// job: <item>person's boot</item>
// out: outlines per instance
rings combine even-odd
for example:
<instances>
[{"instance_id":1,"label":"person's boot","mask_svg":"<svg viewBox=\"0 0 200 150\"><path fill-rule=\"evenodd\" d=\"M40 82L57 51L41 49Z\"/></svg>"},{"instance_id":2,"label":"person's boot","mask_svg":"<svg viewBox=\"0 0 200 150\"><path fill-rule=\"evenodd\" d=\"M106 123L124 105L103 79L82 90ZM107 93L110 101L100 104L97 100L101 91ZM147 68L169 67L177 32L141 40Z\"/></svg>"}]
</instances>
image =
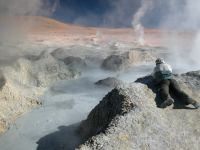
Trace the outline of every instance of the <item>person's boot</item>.
<instances>
[{"instance_id":1,"label":"person's boot","mask_svg":"<svg viewBox=\"0 0 200 150\"><path fill-rule=\"evenodd\" d=\"M196 109L200 108L200 104L197 102L196 102L192 104Z\"/></svg>"},{"instance_id":2,"label":"person's boot","mask_svg":"<svg viewBox=\"0 0 200 150\"><path fill-rule=\"evenodd\" d=\"M169 98L163 102L160 106L160 108L166 108L168 106L172 105L174 102L175 101L171 98Z\"/></svg>"}]
</instances>

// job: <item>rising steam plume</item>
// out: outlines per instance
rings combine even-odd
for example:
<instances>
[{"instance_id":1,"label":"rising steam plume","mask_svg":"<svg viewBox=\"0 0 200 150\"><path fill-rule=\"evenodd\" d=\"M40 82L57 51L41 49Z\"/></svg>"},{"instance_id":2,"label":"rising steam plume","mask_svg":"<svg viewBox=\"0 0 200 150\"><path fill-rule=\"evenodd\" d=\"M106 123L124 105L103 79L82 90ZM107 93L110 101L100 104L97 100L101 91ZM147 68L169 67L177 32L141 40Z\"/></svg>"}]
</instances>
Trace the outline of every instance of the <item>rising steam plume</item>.
<instances>
[{"instance_id":1,"label":"rising steam plume","mask_svg":"<svg viewBox=\"0 0 200 150\"><path fill-rule=\"evenodd\" d=\"M137 37L137 41L136 42L143 46L145 44L144 35L144 28L141 22L142 18L146 15L146 12L150 9L152 9L153 3L151 0L142 0L141 2L141 6L138 11L137 11L133 17L132 24L133 27L136 34L134 35Z\"/></svg>"},{"instance_id":2,"label":"rising steam plume","mask_svg":"<svg viewBox=\"0 0 200 150\"><path fill-rule=\"evenodd\" d=\"M43 15L47 16L51 14L55 9L58 3L58 1L55 1L54 5L50 5L47 0L0 0L0 31L1 37L0 39L1 41L5 39L7 40L12 39L14 35L18 36L18 34L22 33L22 31L26 28L27 28L33 23L31 18L27 21L28 20L20 22L16 21L20 18L18 17L29 16L34 16Z\"/></svg>"},{"instance_id":3,"label":"rising steam plume","mask_svg":"<svg viewBox=\"0 0 200 150\"><path fill-rule=\"evenodd\" d=\"M15 47L21 42L28 42L26 36L28 32L28 31L34 24L34 19L31 18L31 16L47 16L51 14L55 9L58 4L59 0L56 0L54 4L50 4L47 0L0 0L0 65L2 65L5 61L6 60L8 62L14 58L12 57L17 57L21 55L21 54L20 50Z\"/></svg>"},{"instance_id":4,"label":"rising steam plume","mask_svg":"<svg viewBox=\"0 0 200 150\"><path fill-rule=\"evenodd\" d=\"M168 46L171 53L168 59L173 66L177 68L181 67L188 71L195 69L200 69L200 64L199 60L200 52L200 31L199 33L200 25L200 0L171 0L167 1L157 0L142 0L141 5L137 12L134 14L132 22L133 27L136 33L137 38L137 42L141 45L145 45L145 41L144 28L142 22L153 11L159 7L161 7L160 10L165 7L166 12L163 13L166 15L161 16L158 28L170 31L172 33L163 34L160 40ZM192 38L188 37L181 37L185 40L180 40L180 33L184 33L192 36ZM160 15L159 11L150 18L155 18Z\"/></svg>"},{"instance_id":5,"label":"rising steam plume","mask_svg":"<svg viewBox=\"0 0 200 150\"><path fill-rule=\"evenodd\" d=\"M181 67L188 71L193 70L199 70L200 68L199 55L200 57L200 45L199 41L200 41L199 35L200 23L200 15L199 17L200 11L200 1L196 0L175 0L177 1L170 0L169 2L170 10L168 16L163 21L161 25L162 28L168 28L171 30L179 31L184 32L191 34L191 32L193 36L188 43L184 41L180 40L178 40L180 36L178 32L172 34L172 38L167 40L169 46L173 55L171 57L172 63L173 61L174 66L179 67Z\"/></svg>"}]
</instances>

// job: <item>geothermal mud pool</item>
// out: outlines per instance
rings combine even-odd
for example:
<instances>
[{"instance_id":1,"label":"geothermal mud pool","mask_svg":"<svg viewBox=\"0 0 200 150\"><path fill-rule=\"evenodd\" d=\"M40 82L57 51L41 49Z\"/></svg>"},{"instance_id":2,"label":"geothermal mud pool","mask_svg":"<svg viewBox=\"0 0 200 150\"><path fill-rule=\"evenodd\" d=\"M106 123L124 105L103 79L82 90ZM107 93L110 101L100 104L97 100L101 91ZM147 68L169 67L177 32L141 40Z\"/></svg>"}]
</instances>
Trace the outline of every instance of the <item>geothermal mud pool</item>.
<instances>
[{"instance_id":1,"label":"geothermal mud pool","mask_svg":"<svg viewBox=\"0 0 200 150\"><path fill-rule=\"evenodd\" d=\"M42 106L34 109L30 112L18 118L14 124L12 124L8 130L0 136L0 144L1 150L46 150L44 149L53 150L62 149L63 147L66 149L72 149L79 143L79 139L75 135L75 130L77 125L83 120L87 117L87 115L91 110L106 94L106 93L112 89L112 87L106 87L95 85L94 83L102 79L109 77L115 77L125 82L129 83L135 81L138 77L143 76L151 72L152 65L147 65L131 68L125 71L111 72L100 69L100 63L99 66L89 68L82 71L82 75L77 79L59 81L50 86L40 98L42 102Z\"/></svg>"},{"instance_id":2,"label":"geothermal mud pool","mask_svg":"<svg viewBox=\"0 0 200 150\"><path fill-rule=\"evenodd\" d=\"M98 87L93 83L102 78L94 78L91 71L91 76L85 77L75 80L70 81L66 81L59 83L47 91L42 98L43 106L34 110L18 119L15 124L11 126L11 127L5 134L1 135L0 140L1 150L35 150L37 146L37 141L44 137L57 132L59 133L46 138L47 141L41 142L42 146L46 146L53 149L52 146L58 146L58 144L65 144L65 146L69 147L78 141L77 137L73 137L73 127L70 131L70 126L74 124L78 123L82 120L85 119L90 110L97 104L110 89L111 88L106 88ZM136 78L133 71L133 74L128 74L133 77L130 80L134 81ZM120 75L122 79L123 79L123 75ZM60 139L62 141L56 141ZM40 150L40 144L38 148Z\"/></svg>"}]
</instances>

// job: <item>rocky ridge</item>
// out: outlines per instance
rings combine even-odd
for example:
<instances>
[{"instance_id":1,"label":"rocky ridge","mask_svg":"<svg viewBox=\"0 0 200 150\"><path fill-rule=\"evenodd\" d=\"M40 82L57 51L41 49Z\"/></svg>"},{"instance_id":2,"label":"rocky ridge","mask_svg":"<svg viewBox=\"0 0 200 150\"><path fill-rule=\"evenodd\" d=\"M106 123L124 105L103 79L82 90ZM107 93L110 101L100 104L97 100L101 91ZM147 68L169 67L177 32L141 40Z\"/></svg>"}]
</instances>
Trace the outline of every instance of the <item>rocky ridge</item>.
<instances>
[{"instance_id":1,"label":"rocky ridge","mask_svg":"<svg viewBox=\"0 0 200 150\"><path fill-rule=\"evenodd\" d=\"M200 111L192 108L192 106L181 106L177 108L173 106L163 109L158 108L155 101L157 96L153 86L151 77L147 76L139 79L135 82L129 85L115 88L105 96L101 102L91 111L86 120L81 123L79 130L81 136L84 142L76 149L83 150L98 150L103 149L107 150L122 149L126 150L139 149L167 149L171 150L180 149L188 150L191 149L198 150L200 146L200 129L199 125L200 121ZM199 93L200 83L199 79L200 75L200 70L195 72L189 72L185 74L174 76L182 88L190 95L198 101L199 101Z\"/></svg>"}]
</instances>

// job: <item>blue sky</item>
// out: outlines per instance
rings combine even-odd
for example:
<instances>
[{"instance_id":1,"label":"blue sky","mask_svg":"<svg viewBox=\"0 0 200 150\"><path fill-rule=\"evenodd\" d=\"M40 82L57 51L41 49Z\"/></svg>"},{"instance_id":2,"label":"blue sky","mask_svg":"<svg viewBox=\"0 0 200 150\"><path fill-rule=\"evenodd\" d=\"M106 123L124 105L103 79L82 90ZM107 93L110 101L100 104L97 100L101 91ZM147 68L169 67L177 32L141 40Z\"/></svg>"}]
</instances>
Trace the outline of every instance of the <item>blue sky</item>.
<instances>
[{"instance_id":1,"label":"blue sky","mask_svg":"<svg viewBox=\"0 0 200 150\"><path fill-rule=\"evenodd\" d=\"M100 24L102 24L102 20L103 16L110 8L111 7L109 2L105 2L109 0L107 0L101 1L103 0L60 0L60 3L53 15L53 17L57 19L65 22L74 23L85 25L97 26Z\"/></svg>"},{"instance_id":2,"label":"blue sky","mask_svg":"<svg viewBox=\"0 0 200 150\"><path fill-rule=\"evenodd\" d=\"M132 17L135 12L136 12L140 5L140 0L123 0L128 2L122 2L122 0L69 0L60 0L60 3L56 11L54 12L53 17L61 21L83 25L88 26L95 26L116 27L124 27L131 26ZM119 6L117 1L121 2L121 7L119 2Z\"/></svg>"},{"instance_id":3,"label":"blue sky","mask_svg":"<svg viewBox=\"0 0 200 150\"><path fill-rule=\"evenodd\" d=\"M130 27L131 25L132 20L133 16L141 6L141 0L59 0L59 4L56 10L52 16L52 17L56 19L64 22L82 25L87 26L114 27ZM155 3L154 9L148 10L145 16L141 19L142 24L146 27L152 27L150 28L158 27L162 21L163 20L164 20L168 10L168 7L167 2L163 1L160 3ZM52 1L54 0L49 0Z\"/></svg>"},{"instance_id":4,"label":"blue sky","mask_svg":"<svg viewBox=\"0 0 200 150\"><path fill-rule=\"evenodd\" d=\"M141 24L145 27L150 28L158 28L185 29L195 30L200 28L200 0L0 0L0 15L40 15L49 16L51 13L51 17L64 22L82 25L87 26L110 27L131 27L133 22L134 25ZM133 16L138 16L136 17L133 20Z\"/></svg>"}]
</instances>

